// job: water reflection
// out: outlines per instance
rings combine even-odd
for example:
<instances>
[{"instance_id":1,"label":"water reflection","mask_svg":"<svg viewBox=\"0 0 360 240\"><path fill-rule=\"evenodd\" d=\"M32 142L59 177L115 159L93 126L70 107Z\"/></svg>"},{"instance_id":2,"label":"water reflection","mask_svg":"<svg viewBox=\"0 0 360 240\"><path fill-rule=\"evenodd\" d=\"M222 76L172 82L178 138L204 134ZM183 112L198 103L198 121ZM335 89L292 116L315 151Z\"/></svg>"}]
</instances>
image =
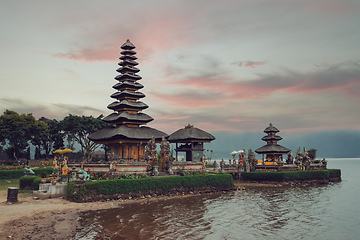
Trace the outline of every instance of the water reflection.
<instances>
[{"instance_id":1,"label":"water reflection","mask_svg":"<svg viewBox=\"0 0 360 240\"><path fill-rule=\"evenodd\" d=\"M359 233L358 226L360 222L358 214L360 209L357 203L360 193L353 190L360 177L356 174L351 174L351 170L342 169L344 182L314 187L278 188L249 189L245 191L239 191L167 200L149 203L137 203L125 205L120 208L100 211L94 211L83 214L81 223L84 227L84 231L78 234L76 239L356 239Z\"/></svg>"}]
</instances>

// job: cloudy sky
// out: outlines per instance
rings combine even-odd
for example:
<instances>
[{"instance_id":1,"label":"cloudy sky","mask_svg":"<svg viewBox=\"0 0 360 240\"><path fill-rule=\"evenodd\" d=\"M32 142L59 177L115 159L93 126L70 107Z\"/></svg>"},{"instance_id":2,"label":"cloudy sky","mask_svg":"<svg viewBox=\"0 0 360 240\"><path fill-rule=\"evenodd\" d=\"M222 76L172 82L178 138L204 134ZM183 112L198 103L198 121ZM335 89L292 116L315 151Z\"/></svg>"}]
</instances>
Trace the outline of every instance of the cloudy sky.
<instances>
[{"instance_id":1,"label":"cloudy sky","mask_svg":"<svg viewBox=\"0 0 360 240\"><path fill-rule=\"evenodd\" d=\"M0 67L1 71L0 110L10 109L22 113L33 113L36 118L43 116L60 120L69 113L79 115L107 115L112 112L106 106L114 101L109 97L113 92L120 47L128 38L135 45L140 69L142 92L147 95L143 100L150 107L144 112L156 119L148 125L170 134L189 123L211 132L233 132L261 131L271 122L283 132L309 132L339 129L360 131L360 0L202 0L194 1L186 0L102 1L98 0L28 1L0 0Z\"/></svg>"}]
</instances>

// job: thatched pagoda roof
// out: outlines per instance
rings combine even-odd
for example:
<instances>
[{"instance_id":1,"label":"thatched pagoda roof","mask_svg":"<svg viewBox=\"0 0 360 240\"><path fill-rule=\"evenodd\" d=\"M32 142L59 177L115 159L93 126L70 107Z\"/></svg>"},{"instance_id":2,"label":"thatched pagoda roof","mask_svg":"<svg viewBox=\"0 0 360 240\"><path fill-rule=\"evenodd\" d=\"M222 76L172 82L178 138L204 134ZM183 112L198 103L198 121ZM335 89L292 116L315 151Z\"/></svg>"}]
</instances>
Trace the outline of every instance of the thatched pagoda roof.
<instances>
[{"instance_id":1,"label":"thatched pagoda roof","mask_svg":"<svg viewBox=\"0 0 360 240\"><path fill-rule=\"evenodd\" d=\"M126 97L137 98L137 99L139 98L143 98L146 96L143 93L139 92L134 92L126 90L122 90L124 91L118 91L114 93L109 97L117 99L122 99Z\"/></svg>"},{"instance_id":2,"label":"thatched pagoda roof","mask_svg":"<svg viewBox=\"0 0 360 240\"><path fill-rule=\"evenodd\" d=\"M124 139L129 140L138 140L147 141L151 139L153 137L155 137L155 139L160 140L164 137L166 138L168 135L165 133L156 129L145 126L137 127L128 127L125 125L123 125L118 127L110 126L104 128L89 135L88 138L91 140L96 142L105 141Z\"/></svg>"},{"instance_id":3,"label":"thatched pagoda roof","mask_svg":"<svg viewBox=\"0 0 360 240\"><path fill-rule=\"evenodd\" d=\"M257 153L260 154L285 154L289 152L290 150L280 145L275 144L273 145L265 145L261 147L254 151Z\"/></svg>"},{"instance_id":4,"label":"thatched pagoda roof","mask_svg":"<svg viewBox=\"0 0 360 240\"><path fill-rule=\"evenodd\" d=\"M109 115L102 119L104 122L111 123L117 123L123 121L132 121L136 123L147 123L153 120L153 118L146 114L140 112L136 114L131 114L125 111L124 112L118 113L113 113Z\"/></svg>"},{"instance_id":5,"label":"thatched pagoda roof","mask_svg":"<svg viewBox=\"0 0 360 240\"><path fill-rule=\"evenodd\" d=\"M272 140L279 141L283 139L282 137L276 135L272 136L267 136L269 135L265 136L261 139L264 141L271 141Z\"/></svg>"},{"instance_id":6,"label":"thatched pagoda roof","mask_svg":"<svg viewBox=\"0 0 360 240\"><path fill-rule=\"evenodd\" d=\"M168 140L169 142L174 143L179 142L183 143L190 142L209 142L215 139L215 137L209 133L206 132L189 124L185 128L177 130L177 131L169 135Z\"/></svg>"},{"instance_id":7,"label":"thatched pagoda roof","mask_svg":"<svg viewBox=\"0 0 360 240\"><path fill-rule=\"evenodd\" d=\"M118 83L113 86L113 88L118 90L126 88L129 88L140 89L144 87L142 84L135 82L124 80L126 81L120 82Z\"/></svg>"},{"instance_id":8,"label":"thatched pagoda roof","mask_svg":"<svg viewBox=\"0 0 360 240\"><path fill-rule=\"evenodd\" d=\"M273 133L280 132L277 128L272 125L272 123L268 124L270 125L262 132L268 133L275 132Z\"/></svg>"},{"instance_id":9,"label":"thatched pagoda roof","mask_svg":"<svg viewBox=\"0 0 360 240\"><path fill-rule=\"evenodd\" d=\"M135 48L135 46L131 43L129 39L127 39L127 40L121 47L121 49L126 49L126 50L130 49L130 50Z\"/></svg>"},{"instance_id":10,"label":"thatched pagoda roof","mask_svg":"<svg viewBox=\"0 0 360 240\"><path fill-rule=\"evenodd\" d=\"M142 110L148 108L148 105L144 103L141 101L136 101L136 102L125 100L121 100L123 101L116 101L108 105L108 108L113 110L120 109L129 108L127 109Z\"/></svg>"}]
</instances>

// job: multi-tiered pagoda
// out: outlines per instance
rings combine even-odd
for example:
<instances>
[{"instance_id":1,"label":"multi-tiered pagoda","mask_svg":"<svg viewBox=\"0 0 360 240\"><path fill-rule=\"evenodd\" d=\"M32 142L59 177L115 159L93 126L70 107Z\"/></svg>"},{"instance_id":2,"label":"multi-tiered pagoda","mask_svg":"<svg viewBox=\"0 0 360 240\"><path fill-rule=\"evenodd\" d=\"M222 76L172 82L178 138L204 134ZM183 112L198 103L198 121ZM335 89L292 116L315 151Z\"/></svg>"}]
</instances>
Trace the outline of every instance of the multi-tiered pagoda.
<instances>
[{"instance_id":1,"label":"multi-tiered pagoda","mask_svg":"<svg viewBox=\"0 0 360 240\"><path fill-rule=\"evenodd\" d=\"M277 135L276 134L280 131L270 123L269 125L264 131L267 135L262 138L263 142L264 141L268 143L254 151L257 153L263 155L263 163L265 163L264 160L264 156L266 153L266 161L271 162L277 162L282 160L282 156L283 154L287 154L290 150L276 143L281 140L283 138Z\"/></svg>"},{"instance_id":2,"label":"multi-tiered pagoda","mask_svg":"<svg viewBox=\"0 0 360 240\"><path fill-rule=\"evenodd\" d=\"M143 88L143 85L137 82L143 78L137 74L140 70L134 66L138 65L136 56L135 47L128 39L121 47L121 61L117 64L121 67L115 70L121 74L115 77L118 82L112 87L117 91L110 96L116 100L107 107L115 112L102 119L111 125L110 126L89 135L88 138L96 143L108 145L113 156L118 159L128 161L144 161L144 148L147 143L153 136L159 143L163 137L167 137L167 134L154 128L143 126L152 121L154 119L141 111L149 107L140 100L146 96L138 90Z\"/></svg>"}]
</instances>

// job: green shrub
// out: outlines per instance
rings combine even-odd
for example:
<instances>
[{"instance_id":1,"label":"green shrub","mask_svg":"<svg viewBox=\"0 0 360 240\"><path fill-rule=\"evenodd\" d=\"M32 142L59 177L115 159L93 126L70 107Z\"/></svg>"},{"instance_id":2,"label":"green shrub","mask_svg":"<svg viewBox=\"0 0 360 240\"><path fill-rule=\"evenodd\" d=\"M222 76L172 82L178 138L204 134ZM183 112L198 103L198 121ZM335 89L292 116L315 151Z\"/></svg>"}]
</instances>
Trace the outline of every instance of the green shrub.
<instances>
[{"instance_id":1,"label":"green shrub","mask_svg":"<svg viewBox=\"0 0 360 240\"><path fill-rule=\"evenodd\" d=\"M33 176L24 176L19 179L20 190L38 190L39 188L39 184L41 180L41 177Z\"/></svg>"},{"instance_id":2,"label":"green shrub","mask_svg":"<svg viewBox=\"0 0 360 240\"><path fill-rule=\"evenodd\" d=\"M24 176L24 172L21 168L21 170L0 170L0 179L18 179L23 176Z\"/></svg>"},{"instance_id":3,"label":"green shrub","mask_svg":"<svg viewBox=\"0 0 360 240\"><path fill-rule=\"evenodd\" d=\"M24 176L24 170L22 169L18 169L20 170L0 170L0 179L18 179L23 176ZM32 169L37 177L43 174L47 175L52 173L52 168L46 167L48 168Z\"/></svg>"},{"instance_id":4,"label":"green shrub","mask_svg":"<svg viewBox=\"0 0 360 240\"><path fill-rule=\"evenodd\" d=\"M215 174L213 175L198 175L178 176L158 178L127 179L104 180L96 181L90 181L83 184L76 184L73 182L69 183L67 189L67 199L74 201L81 202L85 200L85 198L91 199L92 197L101 195L106 196L128 193L145 193L151 191L171 192L180 189L191 189L209 187L229 187L234 185L232 176L229 174Z\"/></svg>"},{"instance_id":5,"label":"green shrub","mask_svg":"<svg viewBox=\"0 0 360 240\"><path fill-rule=\"evenodd\" d=\"M47 175L52 174L53 170L53 168L51 167L45 167L47 168L32 169L34 172L36 176Z\"/></svg>"},{"instance_id":6,"label":"green shrub","mask_svg":"<svg viewBox=\"0 0 360 240\"><path fill-rule=\"evenodd\" d=\"M341 176L341 170L339 169L328 169L329 173L329 177L332 178L340 178Z\"/></svg>"},{"instance_id":7,"label":"green shrub","mask_svg":"<svg viewBox=\"0 0 360 240\"><path fill-rule=\"evenodd\" d=\"M341 170L337 169L327 169L329 170L309 171L302 171L280 172L242 172L241 175L243 179L243 180L260 181L285 181L308 180L326 180L332 178L340 177L341 175Z\"/></svg>"}]
</instances>

